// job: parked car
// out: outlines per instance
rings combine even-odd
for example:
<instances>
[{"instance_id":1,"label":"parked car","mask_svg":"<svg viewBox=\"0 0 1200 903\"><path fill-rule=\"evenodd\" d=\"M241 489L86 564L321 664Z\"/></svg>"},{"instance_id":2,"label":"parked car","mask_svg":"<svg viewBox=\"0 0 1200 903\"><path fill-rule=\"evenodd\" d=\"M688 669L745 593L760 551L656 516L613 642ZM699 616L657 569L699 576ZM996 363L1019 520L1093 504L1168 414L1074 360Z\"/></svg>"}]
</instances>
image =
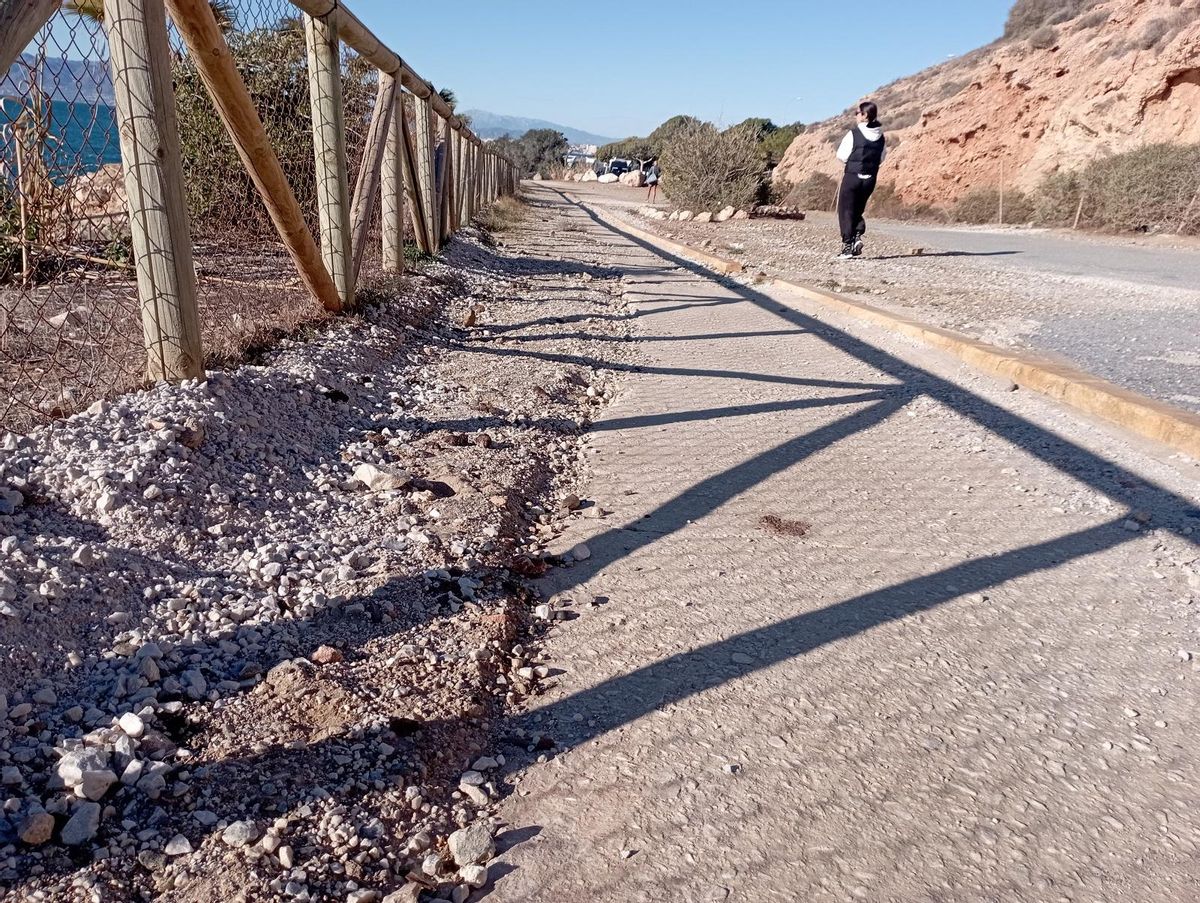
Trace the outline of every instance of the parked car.
<instances>
[{"instance_id":1,"label":"parked car","mask_svg":"<svg viewBox=\"0 0 1200 903\"><path fill-rule=\"evenodd\" d=\"M619 158L614 158L608 162L607 173L619 176L637 168L636 162L631 160Z\"/></svg>"}]
</instances>

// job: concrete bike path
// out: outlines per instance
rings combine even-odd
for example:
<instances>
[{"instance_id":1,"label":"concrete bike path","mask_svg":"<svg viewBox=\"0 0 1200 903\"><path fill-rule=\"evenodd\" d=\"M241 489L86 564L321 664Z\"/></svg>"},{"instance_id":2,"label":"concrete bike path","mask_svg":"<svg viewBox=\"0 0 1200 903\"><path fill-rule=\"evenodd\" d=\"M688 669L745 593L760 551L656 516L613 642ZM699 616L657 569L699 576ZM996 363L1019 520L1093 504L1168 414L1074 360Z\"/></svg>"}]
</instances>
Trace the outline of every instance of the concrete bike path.
<instances>
[{"instance_id":1,"label":"concrete bike path","mask_svg":"<svg viewBox=\"0 0 1200 903\"><path fill-rule=\"evenodd\" d=\"M519 245L527 254L616 266L624 275L642 363L592 430L587 498L613 513L603 520L581 518L563 543L586 542L591 556L547 578L546 594L579 616L556 627L544 649L545 663L564 672L521 723L555 742L547 761L517 774L491 900L534 901L1163 901L1187 898L1200 874L1200 788L1196 736L1200 646L1200 515L1196 466L1162 459L1039 399L1016 394L902 340L804 309L797 302L717 277L622 234L552 187L533 186L534 223Z\"/></svg>"}]
</instances>

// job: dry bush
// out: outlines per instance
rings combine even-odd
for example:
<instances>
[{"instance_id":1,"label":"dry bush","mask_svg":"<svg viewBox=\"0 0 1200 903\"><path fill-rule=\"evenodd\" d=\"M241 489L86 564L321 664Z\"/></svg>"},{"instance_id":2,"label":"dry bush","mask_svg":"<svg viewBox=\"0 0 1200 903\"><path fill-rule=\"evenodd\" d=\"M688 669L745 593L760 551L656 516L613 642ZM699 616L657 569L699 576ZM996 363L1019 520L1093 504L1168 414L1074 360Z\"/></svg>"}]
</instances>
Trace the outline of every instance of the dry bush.
<instances>
[{"instance_id":1,"label":"dry bush","mask_svg":"<svg viewBox=\"0 0 1200 903\"><path fill-rule=\"evenodd\" d=\"M489 233L501 233L515 229L525 218L529 209L520 197L506 196L498 199L489 207L479 212L474 219L475 225Z\"/></svg>"},{"instance_id":2,"label":"dry bush","mask_svg":"<svg viewBox=\"0 0 1200 903\"><path fill-rule=\"evenodd\" d=\"M1034 222L1040 225L1055 227L1065 227L1073 224L1083 189L1082 182L1076 173L1056 173L1046 177L1032 194L1031 198L1034 206Z\"/></svg>"},{"instance_id":3,"label":"dry bush","mask_svg":"<svg viewBox=\"0 0 1200 903\"><path fill-rule=\"evenodd\" d=\"M781 206L787 204L787 198L791 195L795 188L795 184L789 180L781 178L773 179L768 187L767 203L771 205Z\"/></svg>"},{"instance_id":4,"label":"dry bush","mask_svg":"<svg viewBox=\"0 0 1200 903\"><path fill-rule=\"evenodd\" d=\"M981 225L999 222L1000 212L1000 191L994 187L980 187L972 190L958 199L947 212L953 221ZM1007 191L1003 196L1004 222L1008 224L1025 223L1031 222L1034 217L1034 204L1020 191Z\"/></svg>"},{"instance_id":5,"label":"dry bush","mask_svg":"<svg viewBox=\"0 0 1200 903\"><path fill-rule=\"evenodd\" d=\"M870 216L899 220L925 220L942 218L932 206L927 204L908 204L899 196L893 183L883 183L878 185L872 196L868 210Z\"/></svg>"},{"instance_id":6,"label":"dry bush","mask_svg":"<svg viewBox=\"0 0 1200 903\"><path fill-rule=\"evenodd\" d=\"M1055 46L1058 40L1058 30L1049 24L1038 29L1031 34L1029 38L1029 46L1033 49L1042 50L1049 49Z\"/></svg>"},{"instance_id":7,"label":"dry bush","mask_svg":"<svg viewBox=\"0 0 1200 903\"><path fill-rule=\"evenodd\" d=\"M953 79L946 81L938 91L938 100L944 100L957 95L974 82L969 78L963 79ZM894 122L890 123L893 128L898 128Z\"/></svg>"},{"instance_id":8,"label":"dry bush","mask_svg":"<svg viewBox=\"0 0 1200 903\"><path fill-rule=\"evenodd\" d=\"M1200 145L1155 144L1092 163L1078 175L1085 194L1084 221L1089 225L1107 229L1153 231L1175 231L1183 224L1183 232L1200 233L1200 203L1193 203L1200 185Z\"/></svg>"},{"instance_id":9,"label":"dry bush","mask_svg":"<svg viewBox=\"0 0 1200 903\"><path fill-rule=\"evenodd\" d=\"M833 178L823 173L814 172L805 180L795 185L786 197L784 203L790 206L795 206L808 210L819 210L826 211L833 208L838 188L838 182Z\"/></svg>"},{"instance_id":10,"label":"dry bush","mask_svg":"<svg viewBox=\"0 0 1200 903\"><path fill-rule=\"evenodd\" d=\"M1137 41L1138 48L1142 50L1150 50L1156 47L1171 30L1168 21L1162 18L1156 18L1147 23Z\"/></svg>"},{"instance_id":11,"label":"dry bush","mask_svg":"<svg viewBox=\"0 0 1200 903\"><path fill-rule=\"evenodd\" d=\"M1017 39L1029 36L1044 26L1068 21L1100 5L1103 0L1017 0L1010 12L1005 26L1004 37L1008 39Z\"/></svg>"},{"instance_id":12,"label":"dry bush","mask_svg":"<svg viewBox=\"0 0 1200 903\"><path fill-rule=\"evenodd\" d=\"M889 113L881 112L881 118L886 128L896 130L907 128L919 124L923 116L923 110L915 105Z\"/></svg>"},{"instance_id":13,"label":"dry bush","mask_svg":"<svg viewBox=\"0 0 1200 903\"><path fill-rule=\"evenodd\" d=\"M1111 17L1111 13L1106 10L1096 10L1081 17L1075 25L1075 30L1080 31L1088 30L1097 28L1107 23Z\"/></svg>"},{"instance_id":14,"label":"dry bush","mask_svg":"<svg viewBox=\"0 0 1200 903\"><path fill-rule=\"evenodd\" d=\"M716 210L728 206L746 208L756 203L766 181L765 161L756 135L745 129L731 129L721 132L713 124L694 122L682 126L666 145L661 160L666 188L673 202L681 206L697 210Z\"/></svg>"}]
</instances>

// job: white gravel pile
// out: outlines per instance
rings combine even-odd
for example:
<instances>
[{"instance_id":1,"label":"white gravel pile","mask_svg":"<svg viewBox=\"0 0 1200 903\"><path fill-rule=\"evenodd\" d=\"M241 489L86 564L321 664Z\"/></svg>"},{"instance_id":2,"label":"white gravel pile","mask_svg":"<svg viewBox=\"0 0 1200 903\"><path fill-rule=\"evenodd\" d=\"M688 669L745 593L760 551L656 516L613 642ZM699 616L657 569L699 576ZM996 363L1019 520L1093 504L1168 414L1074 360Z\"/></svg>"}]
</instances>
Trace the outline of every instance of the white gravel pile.
<instances>
[{"instance_id":1,"label":"white gravel pile","mask_svg":"<svg viewBox=\"0 0 1200 903\"><path fill-rule=\"evenodd\" d=\"M535 663L514 644L526 621L516 572L537 573L546 542L573 513L549 503L580 457L577 435L590 410L612 396L611 375L578 363L477 352L468 342L506 346L513 328L545 337L544 300L575 296L554 310L567 315L620 309L619 285L600 271L582 274L499 256L478 242L462 241L426 277L405 279L405 301L340 321L310 342L285 342L263 363L120 397L28 436L0 435L0 775L5 801L0 818L0 881L28 899L154 898L168 890L227 900L254 886L267 898L371 900L416 868L425 888L459 897L486 882L486 862L456 863L439 837L481 819L500 788L483 766L459 778L486 750L489 718L533 689ZM537 347L571 362L600 357L566 328ZM470 307L478 330L423 324L447 305L455 322ZM625 328L616 317L603 326L616 336Z\"/></svg>"}]
</instances>

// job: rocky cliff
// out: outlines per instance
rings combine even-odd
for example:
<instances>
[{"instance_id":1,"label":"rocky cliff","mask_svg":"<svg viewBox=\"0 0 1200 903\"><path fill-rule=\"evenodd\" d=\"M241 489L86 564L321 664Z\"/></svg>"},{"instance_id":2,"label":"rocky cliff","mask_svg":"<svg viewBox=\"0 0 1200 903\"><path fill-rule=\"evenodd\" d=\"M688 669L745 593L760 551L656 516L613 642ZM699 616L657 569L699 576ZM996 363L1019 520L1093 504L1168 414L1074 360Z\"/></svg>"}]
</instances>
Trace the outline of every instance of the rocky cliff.
<instances>
[{"instance_id":1,"label":"rocky cliff","mask_svg":"<svg viewBox=\"0 0 1200 903\"><path fill-rule=\"evenodd\" d=\"M881 181L894 183L901 199L914 203L946 203L974 188L999 185L1029 189L1051 172L1076 169L1097 156L1158 142L1200 143L1200 0L1102 0L1083 13L1018 38L1004 40L882 88L870 98L878 101L892 148ZM815 171L837 175L836 144L854 120L846 115L813 125L793 142L775 173L775 178L799 183Z\"/></svg>"}]
</instances>

